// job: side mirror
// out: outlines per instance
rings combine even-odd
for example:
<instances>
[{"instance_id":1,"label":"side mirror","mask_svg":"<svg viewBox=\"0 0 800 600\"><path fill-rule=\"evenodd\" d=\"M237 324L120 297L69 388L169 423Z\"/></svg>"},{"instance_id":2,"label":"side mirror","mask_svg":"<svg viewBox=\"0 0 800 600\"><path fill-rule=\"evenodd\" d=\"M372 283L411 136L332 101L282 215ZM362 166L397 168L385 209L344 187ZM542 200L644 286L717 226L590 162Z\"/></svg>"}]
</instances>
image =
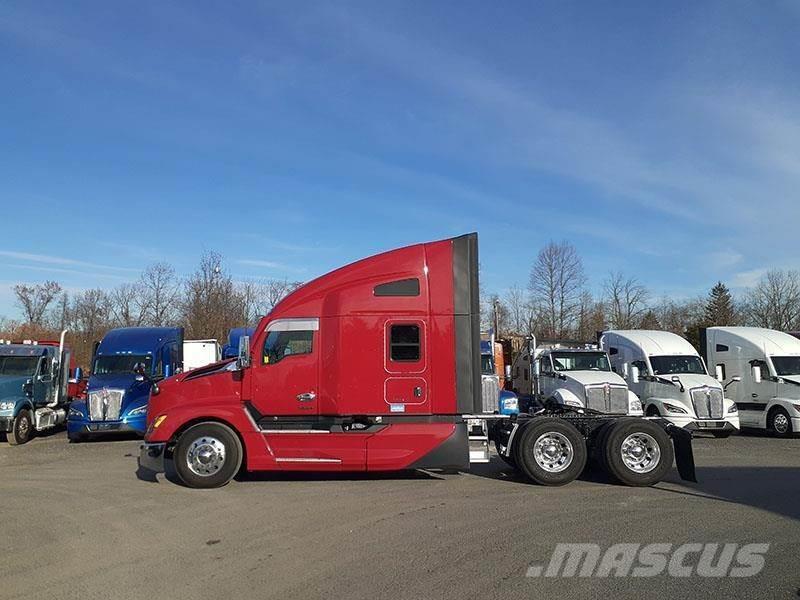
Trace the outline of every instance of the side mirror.
<instances>
[{"instance_id":1,"label":"side mirror","mask_svg":"<svg viewBox=\"0 0 800 600\"><path fill-rule=\"evenodd\" d=\"M742 378L739 376L734 376L730 382L737 383L742 381Z\"/></svg>"},{"instance_id":2,"label":"side mirror","mask_svg":"<svg viewBox=\"0 0 800 600\"><path fill-rule=\"evenodd\" d=\"M240 337L237 362L237 368L241 370L250 367L251 363L250 350L250 337L246 335Z\"/></svg>"},{"instance_id":3,"label":"side mirror","mask_svg":"<svg viewBox=\"0 0 800 600\"><path fill-rule=\"evenodd\" d=\"M630 369L630 376L632 383L636 384L640 382L640 372L639 368L635 366L631 366Z\"/></svg>"},{"instance_id":4,"label":"side mirror","mask_svg":"<svg viewBox=\"0 0 800 600\"><path fill-rule=\"evenodd\" d=\"M508 381L512 380L512 370L510 365L506 365L505 368L505 379Z\"/></svg>"},{"instance_id":5,"label":"side mirror","mask_svg":"<svg viewBox=\"0 0 800 600\"><path fill-rule=\"evenodd\" d=\"M76 367L75 371L74 372L74 378L76 381L80 381L83 377L83 372L81 367Z\"/></svg>"},{"instance_id":6,"label":"side mirror","mask_svg":"<svg viewBox=\"0 0 800 600\"><path fill-rule=\"evenodd\" d=\"M723 383L725 379L724 374L724 370L722 366L723 365L716 365L715 368L715 376L718 382Z\"/></svg>"},{"instance_id":7,"label":"side mirror","mask_svg":"<svg viewBox=\"0 0 800 600\"><path fill-rule=\"evenodd\" d=\"M754 382L758 384L762 382L762 374L761 367L759 366L753 366L752 369L752 377Z\"/></svg>"},{"instance_id":8,"label":"side mirror","mask_svg":"<svg viewBox=\"0 0 800 600\"><path fill-rule=\"evenodd\" d=\"M28 379L22 386L22 391L24 395L30 398L33 394L33 385L32 380Z\"/></svg>"}]
</instances>

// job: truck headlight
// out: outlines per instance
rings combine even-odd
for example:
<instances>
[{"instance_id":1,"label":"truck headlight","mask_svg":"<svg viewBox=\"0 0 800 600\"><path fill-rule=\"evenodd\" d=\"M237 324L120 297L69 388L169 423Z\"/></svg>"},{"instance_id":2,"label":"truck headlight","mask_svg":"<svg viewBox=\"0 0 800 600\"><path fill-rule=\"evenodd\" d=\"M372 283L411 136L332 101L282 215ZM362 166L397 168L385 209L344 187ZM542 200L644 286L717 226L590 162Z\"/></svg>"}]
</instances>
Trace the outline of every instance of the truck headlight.
<instances>
[{"instance_id":1,"label":"truck headlight","mask_svg":"<svg viewBox=\"0 0 800 600\"><path fill-rule=\"evenodd\" d=\"M574 400L567 400L563 403L565 403L565 405L581 408L584 406L578 401Z\"/></svg>"},{"instance_id":2,"label":"truck headlight","mask_svg":"<svg viewBox=\"0 0 800 600\"><path fill-rule=\"evenodd\" d=\"M738 408L736 404L735 403L731 405L727 412L730 414L731 413L738 413Z\"/></svg>"},{"instance_id":3,"label":"truck headlight","mask_svg":"<svg viewBox=\"0 0 800 600\"><path fill-rule=\"evenodd\" d=\"M0 410L4 411L7 410L13 410L16 404L16 402L0 402Z\"/></svg>"},{"instance_id":4,"label":"truck headlight","mask_svg":"<svg viewBox=\"0 0 800 600\"><path fill-rule=\"evenodd\" d=\"M85 417L84 413L76 408L70 407L69 410L68 414L68 418L73 417L77 418L82 419Z\"/></svg>"},{"instance_id":5,"label":"truck headlight","mask_svg":"<svg viewBox=\"0 0 800 600\"><path fill-rule=\"evenodd\" d=\"M128 416L130 417L139 416L143 414L146 414L147 410L147 406L146 404L144 405L136 408L130 411L129 410Z\"/></svg>"},{"instance_id":6,"label":"truck headlight","mask_svg":"<svg viewBox=\"0 0 800 600\"><path fill-rule=\"evenodd\" d=\"M636 399L637 400L629 400L629 412L634 413L643 413L643 408L642 404L640 400Z\"/></svg>"},{"instance_id":7,"label":"truck headlight","mask_svg":"<svg viewBox=\"0 0 800 600\"><path fill-rule=\"evenodd\" d=\"M663 405L665 409L669 412L675 413L678 414L687 414L687 412L684 408L673 405L672 404L664 403Z\"/></svg>"}]
</instances>

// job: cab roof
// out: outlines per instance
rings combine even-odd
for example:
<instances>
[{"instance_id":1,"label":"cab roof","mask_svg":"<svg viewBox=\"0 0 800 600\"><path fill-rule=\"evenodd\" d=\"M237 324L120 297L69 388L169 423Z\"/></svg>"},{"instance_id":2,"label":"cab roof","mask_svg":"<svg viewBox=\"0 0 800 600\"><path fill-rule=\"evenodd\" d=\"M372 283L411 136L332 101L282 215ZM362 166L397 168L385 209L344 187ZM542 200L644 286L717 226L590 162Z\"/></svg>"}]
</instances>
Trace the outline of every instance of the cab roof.
<instances>
[{"instance_id":1,"label":"cab roof","mask_svg":"<svg viewBox=\"0 0 800 600\"><path fill-rule=\"evenodd\" d=\"M41 356L47 353L47 349L52 347L52 346L28 344L0 344L0 356Z\"/></svg>"},{"instance_id":2,"label":"cab roof","mask_svg":"<svg viewBox=\"0 0 800 600\"><path fill-rule=\"evenodd\" d=\"M97 355L110 354L122 352L139 352L146 353L154 351L163 342L175 339L181 339L180 328L170 327L130 327L110 330L103 338L98 348Z\"/></svg>"},{"instance_id":3,"label":"cab roof","mask_svg":"<svg viewBox=\"0 0 800 600\"><path fill-rule=\"evenodd\" d=\"M755 347L760 351L772 355L788 354L793 355L800 354L800 340L790 334L775 330L755 327L711 327L707 331L715 331L727 334L737 339L741 343L748 344Z\"/></svg>"},{"instance_id":4,"label":"cab roof","mask_svg":"<svg viewBox=\"0 0 800 600\"><path fill-rule=\"evenodd\" d=\"M696 349L684 338L671 332L652 330L612 330L604 333L603 336L609 345L613 345L613 337L616 336L638 346L646 354L650 356L667 355L698 355Z\"/></svg>"}]
</instances>

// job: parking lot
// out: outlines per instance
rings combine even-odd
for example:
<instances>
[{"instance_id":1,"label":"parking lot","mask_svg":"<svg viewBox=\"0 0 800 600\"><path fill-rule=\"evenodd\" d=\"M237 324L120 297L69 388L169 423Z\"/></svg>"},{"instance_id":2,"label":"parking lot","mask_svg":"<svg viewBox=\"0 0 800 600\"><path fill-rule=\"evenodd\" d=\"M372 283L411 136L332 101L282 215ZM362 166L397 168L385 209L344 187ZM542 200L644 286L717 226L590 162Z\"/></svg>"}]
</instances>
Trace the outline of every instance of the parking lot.
<instances>
[{"instance_id":1,"label":"parking lot","mask_svg":"<svg viewBox=\"0 0 800 600\"><path fill-rule=\"evenodd\" d=\"M591 475L562 488L544 488L523 483L497 458L469 473L440 475L419 472L395 475L330 477L302 475L245 476L220 490L201 491L184 488L159 476L155 481L137 473L138 440L128 439L69 445L63 431L19 447L0 446L0 477L3 503L0 598L315 598L506 598L541 597L569 590L576 597L653 597L662 594L719 597L795 598L800 584L800 501L800 441L745 435L724 440L696 438L695 449L700 484L685 485L675 473L653 489L630 489ZM653 578L526 578L528 565L546 563L557 543L595 542L605 548L616 543L769 542L764 571L748 579L657 576Z\"/></svg>"}]
</instances>

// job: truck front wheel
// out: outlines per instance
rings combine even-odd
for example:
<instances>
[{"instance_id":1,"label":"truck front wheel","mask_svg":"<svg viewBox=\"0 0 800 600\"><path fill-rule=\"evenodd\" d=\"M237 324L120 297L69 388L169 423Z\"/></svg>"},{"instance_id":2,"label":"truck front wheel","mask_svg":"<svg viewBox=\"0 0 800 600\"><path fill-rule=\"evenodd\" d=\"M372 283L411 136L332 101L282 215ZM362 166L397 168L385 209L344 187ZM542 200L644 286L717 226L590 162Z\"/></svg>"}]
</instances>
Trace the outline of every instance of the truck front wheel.
<instances>
[{"instance_id":1,"label":"truck front wheel","mask_svg":"<svg viewBox=\"0 0 800 600\"><path fill-rule=\"evenodd\" d=\"M30 413L27 409L22 409L13 422L11 431L7 433L7 440L10 445L20 445L29 441L32 435L33 429Z\"/></svg>"},{"instance_id":2,"label":"truck front wheel","mask_svg":"<svg viewBox=\"0 0 800 600\"><path fill-rule=\"evenodd\" d=\"M650 486L662 480L673 464L674 452L669 437L662 427L642 419L622 419L612 424L602 439L601 455L604 468L613 477L625 485L634 486Z\"/></svg>"},{"instance_id":3,"label":"truck front wheel","mask_svg":"<svg viewBox=\"0 0 800 600\"><path fill-rule=\"evenodd\" d=\"M585 467L587 459L587 450L584 438L572 424L556 418L540 418L531 421L514 441L513 455L516 463L526 476L540 485L555 486L563 485L572 481L580 475Z\"/></svg>"},{"instance_id":4,"label":"truck front wheel","mask_svg":"<svg viewBox=\"0 0 800 600\"><path fill-rule=\"evenodd\" d=\"M228 426L215 422L208 422L194 425L181 434L174 449L173 458L176 472L185 485L194 488L214 488L224 486L234 477L241 467L243 452L241 444L236 434Z\"/></svg>"},{"instance_id":5,"label":"truck front wheel","mask_svg":"<svg viewBox=\"0 0 800 600\"><path fill-rule=\"evenodd\" d=\"M776 435L780 437L790 437L792 434L792 427L791 420L787 411L781 407L776 407L770 414L768 420L768 429L770 430Z\"/></svg>"}]
</instances>

